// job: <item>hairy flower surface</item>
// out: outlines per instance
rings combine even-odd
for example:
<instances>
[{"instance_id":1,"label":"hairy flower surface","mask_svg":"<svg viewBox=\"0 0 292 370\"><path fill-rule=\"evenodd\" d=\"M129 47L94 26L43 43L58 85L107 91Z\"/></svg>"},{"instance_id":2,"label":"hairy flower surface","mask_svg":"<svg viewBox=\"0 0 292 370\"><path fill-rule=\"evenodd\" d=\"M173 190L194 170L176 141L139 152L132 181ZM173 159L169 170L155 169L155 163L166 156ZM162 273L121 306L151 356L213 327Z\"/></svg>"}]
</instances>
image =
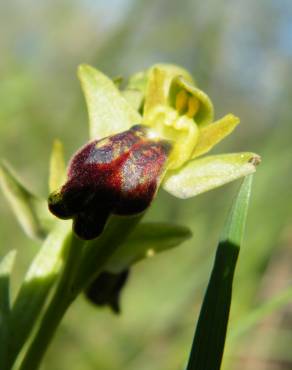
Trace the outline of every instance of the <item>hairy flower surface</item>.
<instances>
[{"instance_id":1,"label":"hairy flower surface","mask_svg":"<svg viewBox=\"0 0 292 370\"><path fill-rule=\"evenodd\" d=\"M230 114L214 122L214 112L212 103L207 95L197 87L189 73L180 67L169 65L156 65L131 77L125 90L119 90L118 85L97 70L87 65L82 65L79 69L79 75L85 95L89 113L91 141L78 151L72 158L68 168L68 178L64 185L49 196L49 207L52 213L61 218L73 218L73 226L77 235L84 239L93 239L101 233L110 214L131 215L143 212L150 204L161 184L166 191L180 198L188 198L244 176L255 171L255 166L259 161L259 157L253 153L240 153L210 156L199 158L213 148L216 144L233 131L239 122L238 118Z\"/></svg>"},{"instance_id":2,"label":"hairy flower surface","mask_svg":"<svg viewBox=\"0 0 292 370\"><path fill-rule=\"evenodd\" d=\"M124 132L99 140L95 140L87 144L76 153L69 164L68 175L68 180L60 191L51 194L49 200L49 207L52 213L61 218L74 218L74 231L83 239L92 239L99 235L110 213L121 215L130 215L142 212L148 207L156 192L161 176L165 171L168 154L172 147L166 140L148 139L148 127L137 125Z\"/></svg>"}]
</instances>

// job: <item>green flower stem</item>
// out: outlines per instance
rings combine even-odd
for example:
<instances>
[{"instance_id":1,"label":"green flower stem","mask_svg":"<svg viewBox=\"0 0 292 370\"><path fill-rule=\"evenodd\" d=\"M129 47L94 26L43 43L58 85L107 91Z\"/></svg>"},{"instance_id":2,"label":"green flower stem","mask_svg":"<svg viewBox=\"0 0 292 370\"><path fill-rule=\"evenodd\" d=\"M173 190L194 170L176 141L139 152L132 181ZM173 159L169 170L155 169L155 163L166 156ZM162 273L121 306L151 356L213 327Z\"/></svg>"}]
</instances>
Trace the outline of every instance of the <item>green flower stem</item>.
<instances>
[{"instance_id":1,"label":"green flower stem","mask_svg":"<svg viewBox=\"0 0 292 370\"><path fill-rule=\"evenodd\" d=\"M42 359L53 337L55 332L68 308L78 295L103 269L106 263L116 249L127 237L141 219L142 215L131 217L112 217L108 225L101 236L95 240L85 243L80 240L72 234L66 262L62 275L53 297L42 319L38 330L33 340L28 349L19 370L35 370L39 368Z\"/></svg>"},{"instance_id":2,"label":"green flower stem","mask_svg":"<svg viewBox=\"0 0 292 370\"><path fill-rule=\"evenodd\" d=\"M75 271L82 251L82 245L84 242L80 240L72 233L69 236L70 240L68 240L67 248L66 262L60 279L50 303L40 323L40 326L35 337L29 347L20 367L21 370L29 370L38 369L43 356L57 328L67 309L74 299L75 298L70 291L70 282Z\"/></svg>"},{"instance_id":3,"label":"green flower stem","mask_svg":"<svg viewBox=\"0 0 292 370\"><path fill-rule=\"evenodd\" d=\"M75 294L81 291L93 281L101 271L104 266L112 255L121 245L141 220L144 214L144 213L138 215L129 217L121 216L113 216L110 220L108 225L100 237L92 241L86 243L85 248L85 252L79 266L79 268L76 274L76 278L72 288Z\"/></svg>"},{"instance_id":4,"label":"green flower stem","mask_svg":"<svg viewBox=\"0 0 292 370\"><path fill-rule=\"evenodd\" d=\"M27 272L12 306L8 318L5 322L9 329L0 344L1 370L10 370L15 362L17 358L21 358L20 352L28 341L34 328L35 328L41 313L53 288L56 284L64 267L65 256L68 254L68 248L71 242L70 233L71 235L71 226L69 221L65 223L58 223L54 229L47 238L42 247L34 258Z\"/></svg>"}]
</instances>

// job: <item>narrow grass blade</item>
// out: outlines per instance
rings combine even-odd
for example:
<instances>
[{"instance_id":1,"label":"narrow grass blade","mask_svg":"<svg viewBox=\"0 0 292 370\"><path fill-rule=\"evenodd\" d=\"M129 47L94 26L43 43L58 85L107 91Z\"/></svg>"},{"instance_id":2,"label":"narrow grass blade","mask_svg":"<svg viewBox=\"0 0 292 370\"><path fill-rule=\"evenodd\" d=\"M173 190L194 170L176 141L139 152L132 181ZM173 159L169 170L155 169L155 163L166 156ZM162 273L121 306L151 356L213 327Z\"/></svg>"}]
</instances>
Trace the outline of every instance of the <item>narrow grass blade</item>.
<instances>
[{"instance_id":1,"label":"narrow grass blade","mask_svg":"<svg viewBox=\"0 0 292 370\"><path fill-rule=\"evenodd\" d=\"M5 255L0 262L0 329L2 323L5 319L10 310L10 292L9 294L10 286L10 277L11 273L14 263L16 252L15 250L12 250Z\"/></svg>"},{"instance_id":2,"label":"narrow grass blade","mask_svg":"<svg viewBox=\"0 0 292 370\"><path fill-rule=\"evenodd\" d=\"M193 342L187 370L219 370L223 354L230 307L231 302L233 278L240 247L242 241L247 214L252 181L252 177L249 176L244 179L237 197L227 219L217 250L214 265L202 306Z\"/></svg>"},{"instance_id":3,"label":"narrow grass blade","mask_svg":"<svg viewBox=\"0 0 292 370\"><path fill-rule=\"evenodd\" d=\"M7 336L9 332L8 320L10 312L10 286L11 274L14 264L16 254L16 250L11 250L13 251L8 252L6 256L1 260L0 265L0 359L2 359L4 355L4 350L7 339Z\"/></svg>"},{"instance_id":4,"label":"narrow grass blade","mask_svg":"<svg viewBox=\"0 0 292 370\"><path fill-rule=\"evenodd\" d=\"M273 297L266 302L261 304L261 305L254 309L244 317L242 319L236 327L229 333L228 340L235 340L242 335L246 334L249 330L253 328L258 324L262 322L266 317L281 309L287 305L287 304L292 302L292 288L289 287Z\"/></svg>"}]
</instances>

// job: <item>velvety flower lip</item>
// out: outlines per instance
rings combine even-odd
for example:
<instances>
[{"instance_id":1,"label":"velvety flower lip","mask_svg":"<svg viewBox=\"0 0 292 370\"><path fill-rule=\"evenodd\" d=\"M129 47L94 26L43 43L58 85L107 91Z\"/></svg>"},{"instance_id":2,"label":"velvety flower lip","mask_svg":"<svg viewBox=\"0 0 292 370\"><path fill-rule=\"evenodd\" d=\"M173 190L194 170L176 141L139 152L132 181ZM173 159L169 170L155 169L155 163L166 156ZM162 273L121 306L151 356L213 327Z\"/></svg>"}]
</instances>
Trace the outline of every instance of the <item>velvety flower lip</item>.
<instances>
[{"instance_id":1,"label":"velvety flower lip","mask_svg":"<svg viewBox=\"0 0 292 370\"><path fill-rule=\"evenodd\" d=\"M73 218L73 226L77 235L84 239L91 239L99 235L107 219L110 214L125 215L130 215L142 212L149 206L156 192L162 176L165 170L169 152L171 151L171 146L166 140L153 140L148 137L149 128L139 125L135 125L130 130L99 140L94 140L87 144L74 155L69 165L68 172L68 180L59 191L52 193L49 198L49 210L59 218Z\"/></svg>"},{"instance_id":2,"label":"velvety flower lip","mask_svg":"<svg viewBox=\"0 0 292 370\"><path fill-rule=\"evenodd\" d=\"M125 90L120 90L117 84L99 71L88 65L80 65L78 73L85 96L89 114L91 141L75 154L69 164L67 182L58 190L53 192L49 198L49 208L54 215L64 219L73 218L73 229L80 238L93 239L101 233L110 214L123 215L133 215L144 211L150 204L160 185L170 194L183 199L197 195L254 172L261 158L254 153L249 152L204 156L218 143L231 133L239 123L239 118L232 114L228 114L214 122L214 107L208 95L197 87L191 75L181 67L167 64L158 64L131 77Z\"/></svg>"}]
</instances>

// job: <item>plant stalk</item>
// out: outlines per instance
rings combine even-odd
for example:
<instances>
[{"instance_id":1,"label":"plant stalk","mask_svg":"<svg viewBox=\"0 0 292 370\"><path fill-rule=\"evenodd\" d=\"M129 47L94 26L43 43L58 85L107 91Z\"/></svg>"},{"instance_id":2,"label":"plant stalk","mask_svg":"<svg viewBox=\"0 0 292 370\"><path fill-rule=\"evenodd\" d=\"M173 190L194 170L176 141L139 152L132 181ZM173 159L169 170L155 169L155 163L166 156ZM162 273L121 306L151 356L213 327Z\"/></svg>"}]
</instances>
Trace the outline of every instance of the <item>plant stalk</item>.
<instances>
[{"instance_id":1,"label":"plant stalk","mask_svg":"<svg viewBox=\"0 0 292 370\"><path fill-rule=\"evenodd\" d=\"M60 280L53 297L42 319L37 332L27 351L21 364L19 370L37 370L48 347L63 317L70 305L91 281L96 278L103 269L113 253L122 243L132 231L141 219L142 215L131 217L112 217L103 233L97 239L85 243L78 239L72 234L72 239L70 244L66 263Z\"/></svg>"}]
</instances>

